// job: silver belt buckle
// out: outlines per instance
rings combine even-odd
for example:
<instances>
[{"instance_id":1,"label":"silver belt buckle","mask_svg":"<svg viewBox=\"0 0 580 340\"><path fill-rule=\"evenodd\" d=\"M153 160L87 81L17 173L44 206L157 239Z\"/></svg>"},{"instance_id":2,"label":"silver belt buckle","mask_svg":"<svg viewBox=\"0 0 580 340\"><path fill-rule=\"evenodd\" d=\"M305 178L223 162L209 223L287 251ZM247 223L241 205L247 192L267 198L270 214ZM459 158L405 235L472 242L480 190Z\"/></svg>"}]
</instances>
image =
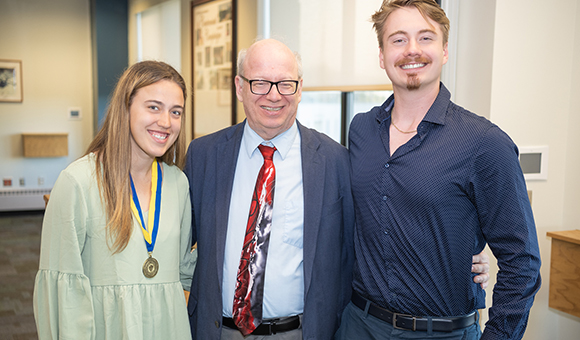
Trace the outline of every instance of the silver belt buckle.
<instances>
[{"instance_id":1,"label":"silver belt buckle","mask_svg":"<svg viewBox=\"0 0 580 340\"><path fill-rule=\"evenodd\" d=\"M272 335L276 334L275 327L277 323L280 319L279 318L275 318L275 319L266 320L268 321L268 328L270 335Z\"/></svg>"},{"instance_id":2,"label":"silver belt buckle","mask_svg":"<svg viewBox=\"0 0 580 340\"><path fill-rule=\"evenodd\" d=\"M397 313L393 312L392 322L393 326L395 329L404 330L409 330L406 328L398 327L397 324L397 317L400 316L412 318L413 322L413 326L411 330L414 331L416 331L416 322L417 318L414 316L406 314Z\"/></svg>"}]
</instances>

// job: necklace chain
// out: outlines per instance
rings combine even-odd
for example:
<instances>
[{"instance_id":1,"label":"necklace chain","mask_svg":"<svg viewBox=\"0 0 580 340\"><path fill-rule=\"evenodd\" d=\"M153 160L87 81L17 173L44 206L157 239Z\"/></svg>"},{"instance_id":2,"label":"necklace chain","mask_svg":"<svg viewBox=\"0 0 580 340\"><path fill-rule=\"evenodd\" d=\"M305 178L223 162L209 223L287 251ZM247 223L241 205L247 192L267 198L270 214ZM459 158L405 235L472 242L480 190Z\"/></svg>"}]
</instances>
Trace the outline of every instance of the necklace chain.
<instances>
[{"instance_id":1,"label":"necklace chain","mask_svg":"<svg viewBox=\"0 0 580 340\"><path fill-rule=\"evenodd\" d=\"M394 120L391 120L391 124L400 132L404 134L408 134L415 133L418 131L416 130L408 131L404 131L397 127L393 121Z\"/></svg>"}]
</instances>

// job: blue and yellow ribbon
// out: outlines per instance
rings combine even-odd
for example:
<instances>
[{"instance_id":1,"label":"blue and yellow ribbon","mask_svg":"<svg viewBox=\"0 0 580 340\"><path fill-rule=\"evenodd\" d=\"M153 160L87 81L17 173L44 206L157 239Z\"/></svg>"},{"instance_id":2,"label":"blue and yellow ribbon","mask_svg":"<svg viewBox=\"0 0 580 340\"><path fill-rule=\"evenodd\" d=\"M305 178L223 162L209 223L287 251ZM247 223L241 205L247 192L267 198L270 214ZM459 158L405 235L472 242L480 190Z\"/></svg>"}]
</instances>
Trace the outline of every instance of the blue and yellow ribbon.
<instances>
[{"instance_id":1,"label":"blue and yellow ribbon","mask_svg":"<svg viewBox=\"0 0 580 340\"><path fill-rule=\"evenodd\" d=\"M161 197L162 178L161 165L156 159L152 164L151 197L149 205L148 224L149 226L154 225L151 233L148 231L144 222L143 215L133 181L131 175L130 177L132 193L131 208L141 227L146 245L149 253L153 252L158 231L159 224ZM152 184L156 182L156 186Z\"/></svg>"}]
</instances>

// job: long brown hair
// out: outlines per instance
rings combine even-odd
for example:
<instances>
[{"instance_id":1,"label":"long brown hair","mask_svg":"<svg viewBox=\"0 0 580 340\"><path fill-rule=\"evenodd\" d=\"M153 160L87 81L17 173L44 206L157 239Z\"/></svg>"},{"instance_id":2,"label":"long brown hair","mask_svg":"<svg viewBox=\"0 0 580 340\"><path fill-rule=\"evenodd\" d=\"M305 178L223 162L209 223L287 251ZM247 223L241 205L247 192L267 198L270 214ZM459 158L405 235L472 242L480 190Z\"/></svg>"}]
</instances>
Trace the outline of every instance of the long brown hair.
<instances>
[{"instance_id":1,"label":"long brown hair","mask_svg":"<svg viewBox=\"0 0 580 340\"><path fill-rule=\"evenodd\" d=\"M133 99L139 89L153 84L161 80L169 80L175 82L183 91L184 103L187 97L186 85L180 74L172 67L166 63L155 61L143 61L130 66L121 76L113 92L103 125L88 148L86 154L95 153L97 157L96 166L96 176L102 203L105 207L107 218L107 242L112 242L112 248L113 254L123 251L129 242L132 230L132 215L130 205L131 199L130 176L131 155L130 108ZM175 164L182 169L186 145L183 131L185 124L185 111L181 116L181 130L175 142L159 160L171 165Z\"/></svg>"}]
</instances>

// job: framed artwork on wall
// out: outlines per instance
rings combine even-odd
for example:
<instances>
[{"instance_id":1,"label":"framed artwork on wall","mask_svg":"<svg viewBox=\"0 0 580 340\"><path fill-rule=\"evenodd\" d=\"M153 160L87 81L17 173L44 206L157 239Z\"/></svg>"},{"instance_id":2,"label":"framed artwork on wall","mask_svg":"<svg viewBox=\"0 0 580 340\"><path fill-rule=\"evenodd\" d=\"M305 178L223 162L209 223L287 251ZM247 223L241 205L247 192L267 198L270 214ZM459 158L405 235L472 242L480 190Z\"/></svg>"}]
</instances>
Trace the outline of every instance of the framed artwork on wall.
<instances>
[{"instance_id":1,"label":"framed artwork on wall","mask_svg":"<svg viewBox=\"0 0 580 340\"><path fill-rule=\"evenodd\" d=\"M193 139L216 131L236 123L236 98L234 82L236 71L236 0L193 0L191 10L191 33L192 41L191 45L192 67L192 125Z\"/></svg>"},{"instance_id":2,"label":"framed artwork on wall","mask_svg":"<svg viewBox=\"0 0 580 340\"><path fill-rule=\"evenodd\" d=\"M19 60L12 60L0 59L0 102L13 102L18 103L23 101L22 82L22 62Z\"/></svg>"}]
</instances>

